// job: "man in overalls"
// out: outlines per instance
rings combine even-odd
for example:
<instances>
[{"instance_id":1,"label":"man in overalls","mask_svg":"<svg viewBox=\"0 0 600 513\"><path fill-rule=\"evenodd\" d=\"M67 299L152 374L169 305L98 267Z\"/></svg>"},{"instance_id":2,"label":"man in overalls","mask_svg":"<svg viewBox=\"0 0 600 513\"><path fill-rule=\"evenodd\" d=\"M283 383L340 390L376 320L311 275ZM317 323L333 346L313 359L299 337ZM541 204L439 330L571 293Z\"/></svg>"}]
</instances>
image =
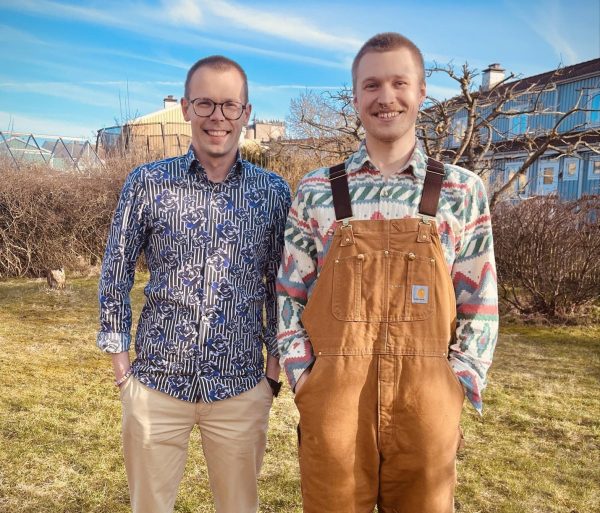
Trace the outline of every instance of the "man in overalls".
<instances>
[{"instance_id":1,"label":"man in overalls","mask_svg":"<svg viewBox=\"0 0 600 513\"><path fill-rule=\"evenodd\" d=\"M426 93L423 59L418 47L398 33L374 35L358 52L352 68L355 107L367 135L356 152L341 165L312 171L302 179L288 219L284 255L278 281L280 316L279 345L281 356L300 413L299 450L303 500L305 513L371 513L376 505L380 513L452 513L456 454L461 438L459 424L465 394L478 411L497 336L497 290L489 209L485 189L477 174L427 158L416 139L415 120Z\"/></svg>"}]
</instances>

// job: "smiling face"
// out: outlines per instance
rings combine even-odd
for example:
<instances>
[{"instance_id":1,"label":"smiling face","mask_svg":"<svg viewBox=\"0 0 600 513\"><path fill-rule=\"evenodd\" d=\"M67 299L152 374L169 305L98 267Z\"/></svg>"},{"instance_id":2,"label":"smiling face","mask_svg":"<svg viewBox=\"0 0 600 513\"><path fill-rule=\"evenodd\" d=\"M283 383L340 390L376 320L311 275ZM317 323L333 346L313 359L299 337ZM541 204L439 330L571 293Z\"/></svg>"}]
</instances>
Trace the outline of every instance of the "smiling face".
<instances>
[{"instance_id":1,"label":"smiling face","mask_svg":"<svg viewBox=\"0 0 600 513\"><path fill-rule=\"evenodd\" d=\"M381 52L369 52L363 55L356 69L356 84L354 94L354 104L366 132L367 146L370 142L411 147L415 141L415 124L420 106L425 98L426 90L421 66L411 51L405 47L393 50Z\"/></svg>"},{"instance_id":2,"label":"smiling face","mask_svg":"<svg viewBox=\"0 0 600 513\"><path fill-rule=\"evenodd\" d=\"M204 66L197 69L192 76L189 83L188 98L182 98L182 107L184 118L191 123L192 143L197 159L204 165L209 161L233 161L237 152L239 140L242 129L248 122L252 108L249 103L239 119L230 121L224 117L221 109L218 105L209 117L196 116L190 101L199 98L209 99L217 103L232 101L247 104L244 89L244 81L239 71L232 67L223 69Z\"/></svg>"}]
</instances>

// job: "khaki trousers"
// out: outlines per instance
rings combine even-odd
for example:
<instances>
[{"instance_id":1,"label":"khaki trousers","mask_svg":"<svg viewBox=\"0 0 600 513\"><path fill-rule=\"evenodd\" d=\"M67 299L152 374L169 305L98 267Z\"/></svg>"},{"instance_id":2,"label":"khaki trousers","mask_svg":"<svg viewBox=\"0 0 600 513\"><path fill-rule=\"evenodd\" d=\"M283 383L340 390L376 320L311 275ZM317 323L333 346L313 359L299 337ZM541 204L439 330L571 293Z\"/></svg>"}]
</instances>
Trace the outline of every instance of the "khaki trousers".
<instances>
[{"instance_id":1,"label":"khaki trousers","mask_svg":"<svg viewBox=\"0 0 600 513\"><path fill-rule=\"evenodd\" d=\"M265 451L268 417L273 398L271 389L265 378L253 389L234 397L211 403L192 403L183 401L144 386L132 376L121 387L123 447L133 513L171 513L174 507L178 486L182 478L187 456L189 438L194 425L199 425L203 450L207 464L209 479L217 513L256 513L258 508L257 480Z\"/></svg>"}]
</instances>

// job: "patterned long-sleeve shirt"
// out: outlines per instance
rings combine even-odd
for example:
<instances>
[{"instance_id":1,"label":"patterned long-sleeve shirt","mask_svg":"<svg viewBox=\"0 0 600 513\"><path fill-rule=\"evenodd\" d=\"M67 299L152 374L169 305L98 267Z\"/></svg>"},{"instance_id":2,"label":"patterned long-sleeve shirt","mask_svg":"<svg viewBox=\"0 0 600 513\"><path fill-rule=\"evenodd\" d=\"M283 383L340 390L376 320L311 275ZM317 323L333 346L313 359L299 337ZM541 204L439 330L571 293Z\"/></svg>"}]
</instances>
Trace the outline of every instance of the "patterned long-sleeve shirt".
<instances>
[{"instance_id":1,"label":"patterned long-sleeve shirt","mask_svg":"<svg viewBox=\"0 0 600 513\"><path fill-rule=\"evenodd\" d=\"M477 175L457 166L445 165L446 174L441 191L436 220L448 269L453 282L457 303L456 339L449 348L450 363L465 388L468 399L479 412L482 408L481 393L486 384L486 375L491 362L496 342L498 326L497 284L488 201L484 185ZM301 181L287 220L284 255L278 278L278 292L280 315L278 339L281 361L292 389L300 376L314 361L312 347L301 321L301 315L322 268L336 225L327 167L308 173ZM403 170L385 179L371 162L364 141L346 163L354 220L416 218L426 170L427 157L417 145L409 162Z\"/></svg>"},{"instance_id":2,"label":"patterned long-sleeve shirt","mask_svg":"<svg viewBox=\"0 0 600 513\"><path fill-rule=\"evenodd\" d=\"M144 252L150 275L149 281L144 290L146 301L138 323L135 346L137 356L132 365L134 374L143 384L183 400L211 402L237 395L255 386L264 375L263 343L269 354L278 357L275 282L282 252L284 227L291 200L288 186L282 178L238 158L223 183L212 183L190 149L185 155L140 166L132 171L125 182L109 233L99 287L101 324L96 343L106 353L129 351L132 319L129 296L134 280L136 261L140 253ZM266 312L266 323L263 322L263 307Z\"/></svg>"}]
</instances>

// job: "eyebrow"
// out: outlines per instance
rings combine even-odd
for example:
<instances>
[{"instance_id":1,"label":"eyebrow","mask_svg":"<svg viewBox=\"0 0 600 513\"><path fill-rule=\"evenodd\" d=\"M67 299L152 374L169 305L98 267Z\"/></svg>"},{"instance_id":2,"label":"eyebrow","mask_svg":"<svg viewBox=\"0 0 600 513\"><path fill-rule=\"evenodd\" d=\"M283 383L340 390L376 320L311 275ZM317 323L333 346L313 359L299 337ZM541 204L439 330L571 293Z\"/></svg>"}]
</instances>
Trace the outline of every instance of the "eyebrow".
<instances>
[{"instance_id":1,"label":"eyebrow","mask_svg":"<svg viewBox=\"0 0 600 513\"><path fill-rule=\"evenodd\" d=\"M390 77L385 76L387 77L381 78L382 77L373 76L367 77L361 81L361 85L362 84L371 80L376 81L380 81L388 79L408 79L411 77L407 74L400 74L398 75L394 75Z\"/></svg>"},{"instance_id":2,"label":"eyebrow","mask_svg":"<svg viewBox=\"0 0 600 513\"><path fill-rule=\"evenodd\" d=\"M200 96L192 99L190 99L194 101L199 100L208 100L213 102L214 103L220 103L222 102L217 102L213 99L208 97ZM243 104L244 102L240 99L226 99L222 101L225 102L234 102Z\"/></svg>"}]
</instances>

